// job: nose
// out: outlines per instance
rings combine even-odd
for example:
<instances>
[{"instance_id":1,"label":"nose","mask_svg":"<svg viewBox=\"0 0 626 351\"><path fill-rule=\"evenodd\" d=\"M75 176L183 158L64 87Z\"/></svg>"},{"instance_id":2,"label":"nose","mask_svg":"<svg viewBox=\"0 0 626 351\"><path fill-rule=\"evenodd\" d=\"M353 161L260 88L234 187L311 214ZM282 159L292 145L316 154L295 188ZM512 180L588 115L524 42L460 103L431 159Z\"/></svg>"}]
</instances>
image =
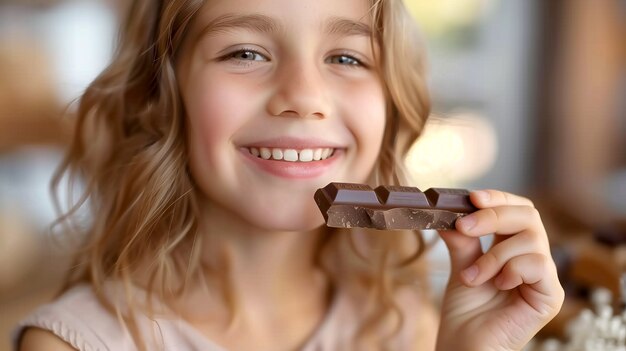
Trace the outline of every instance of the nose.
<instances>
[{"instance_id":1,"label":"nose","mask_svg":"<svg viewBox=\"0 0 626 351\"><path fill-rule=\"evenodd\" d=\"M285 65L277 70L275 78L275 87L271 96L268 101L267 108L270 115L284 117L294 117L320 119L328 117L330 110L330 95L329 88L325 82L320 67L313 63L297 63L295 64Z\"/></svg>"}]
</instances>

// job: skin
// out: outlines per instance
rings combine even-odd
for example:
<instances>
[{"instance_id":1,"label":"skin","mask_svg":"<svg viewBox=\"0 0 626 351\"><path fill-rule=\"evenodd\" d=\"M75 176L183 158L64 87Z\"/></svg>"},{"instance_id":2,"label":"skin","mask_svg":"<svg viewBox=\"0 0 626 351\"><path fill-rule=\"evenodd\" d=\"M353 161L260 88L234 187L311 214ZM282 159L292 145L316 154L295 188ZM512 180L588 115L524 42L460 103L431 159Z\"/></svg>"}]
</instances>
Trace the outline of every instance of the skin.
<instances>
[{"instance_id":1,"label":"skin","mask_svg":"<svg viewBox=\"0 0 626 351\"><path fill-rule=\"evenodd\" d=\"M554 262L551 257L547 235L538 212L531 201L525 198L497 190L471 192L471 200L480 210L456 222L456 231L447 231L439 233L450 251L452 272L443 300L440 330L436 350L521 350L535 334L557 314L564 300L564 292L559 282ZM487 252L482 253L479 237L495 232L495 241Z\"/></svg>"},{"instance_id":2,"label":"skin","mask_svg":"<svg viewBox=\"0 0 626 351\"><path fill-rule=\"evenodd\" d=\"M332 181L364 182L371 171L378 154L385 124L385 99L368 37L362 35L330 34L324 28L330 18L339 17L366 24L367 2L359 0L266 1L216 0L209 3L194 22L179 54L176 71L187 116L190 171L202 193L200 229L219 238L222 253L228 257L239 310L236 323L229 328L225 303L220 297L208 298L198 290L176 303L191 325L210 339L230 350L294 350L303 344L323 319L329 305L328 290L329 284L313 262L314 248L320 237L321 217L312 198L314 190ZM472 192L471 199L481 210L457 222L457 230L440 233L451 253L452 273L444 298L436 350L520 350L529 339L558 312L564 296L549 251L547 236L537 212L529 200L501 191ZM247 161L241 147L258 141L258 135L271 136L324 137L343 149L334 165L317 178L288 179L263 172ZM282 29L268 32L242 27L202 34L203 28L221 15L234 14L261 14L271 19ZM55 336L32 329L26 333L22 347L24 351L39 349ZM484 255L480 248L479 237L493 232L497 234L494 246ZM208 261L216 257L215 246L207 240L204 259ZM418 315L423 327L436 325L434 315ZM415 340L416 349L433 349L434 340ZM345 65L353 58L361 59L363 66ZM210 287L217 288L220 284L209 276ZM49 350L65 350L58 343ZM474 279L469 279L472 271L478 272ZM466 269L475 263L478 269Z\"/></svg>"},{"instance_id":3,"label":"skin","mask_svg":"<svg viewBox=\"0 0 626 351\"><path fill-rule=\"evenodd\" d=\"M227 330L225 304L218 298L208 302L200 295L187 299L195 303L177 306L193 319L206 315L223 316L219 320L194 324L209 338L231 350L293 350L302 344L321 322L329 306L329 284L314 262L314 251L321 234L317 229L324 222L313 199L314 191L332 181L364 182L369 175L377 158L384 132L386 103L369 36L346 33L328 33L328 22L336 17L367 25L368 2L359 0L338 2L331 0L305 2L286 0L261 1L225 0L211 2L202 10L181 50L177 68L180 89L187 113L190 168L194 179L204 195L201 204L203 229L217 236L229 255L237 301L241 306L237 324ZM335 163L319 176L301 179L289 179L264 172L247 161L240 147L254 146L266 139L281 139L291 137L316 140L320 138L342 149ZM241 26L213 32L205 29L207 25L227 14L266 16L277 28L268 32ZM208 243L205 251L207 261L216 254Z\"/></svg>"},{"instance_id":4,"label":"skin","mask_svg":"<svg viewBox=\"0 0 626 351\"><path fill-rule=\"evenodd\" d=\"M188 117L188 138L191 172L207 200L243 220L253 229L270 232L311 230L320 226L323 222L312 199L314 191L332 181L364 181L372 169L381 144L385 123L385 98L368 37L360 35L326 34L325 23L335 16L365 24L367 9L366 1L356 0L338 4L332 1L310 2L297 2L282 0L254 2L238 0L234 1L211 1L201 13L183 46L177 69L179 84ZM319 145L333 144L345 149L340 161L321 176L308 179L286 179L267 174L243 161L240 147L258 145L264 139L285 138L324 139ZM201 34L205 26L223 15L234 13L241 15L259 14L270 17L280 28L267 33L242 27ZM348 55L362 61L363 65L331 63L327 60L339 60ZM223 55L235 55L225 60ZM248 52L235 52L243 48Z\"/></svg>"}]
</instances>

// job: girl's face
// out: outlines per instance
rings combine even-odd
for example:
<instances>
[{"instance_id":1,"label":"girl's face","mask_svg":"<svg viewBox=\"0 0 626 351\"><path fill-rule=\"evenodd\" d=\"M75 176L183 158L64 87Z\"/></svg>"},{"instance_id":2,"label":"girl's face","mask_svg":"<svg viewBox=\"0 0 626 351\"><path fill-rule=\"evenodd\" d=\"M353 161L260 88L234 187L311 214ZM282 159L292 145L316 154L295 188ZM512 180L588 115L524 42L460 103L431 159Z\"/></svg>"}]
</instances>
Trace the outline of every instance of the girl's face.
<instances>
[{"instance_id":1,"label":"girl's face","mask_svg":"<svg viewBox=\"0 0 626 351\"><path fill-rule=\"evenodd\" d=\"M195 181L212 206L218 206L251 225L268 230L310 230L324 222L313 199L315 190L331 182L364 182L373 168L381 145L385 124L385 99L371 42L367 0L312 0L304 1L282 0L215 0L208 2L199 13L186 37L178 57L177 74L186 112L190 171Z\"/></svg>"}]
</instances>

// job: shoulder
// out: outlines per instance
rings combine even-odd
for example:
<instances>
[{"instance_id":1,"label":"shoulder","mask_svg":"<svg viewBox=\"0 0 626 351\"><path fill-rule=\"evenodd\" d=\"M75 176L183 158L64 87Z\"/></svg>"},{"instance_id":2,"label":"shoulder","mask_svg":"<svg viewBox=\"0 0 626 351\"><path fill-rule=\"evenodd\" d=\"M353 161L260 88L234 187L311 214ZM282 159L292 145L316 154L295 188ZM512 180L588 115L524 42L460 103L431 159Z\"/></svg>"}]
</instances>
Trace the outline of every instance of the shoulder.
<instances>
[{"instance_id":1,"label":"shoulder","mask_svg":"<svg viewBox=\"0 0 626 351\"><path fill-rule=\"evenodd\" d=\"M79 285L66 292L53 302L39 307L30 315L19 323L13 334L13 342L16 350L35 350L39 349L64 350L108 350L110 345L105 344L104 340L116 340L122 332L116 317L112 314L101 304L89 285Z\"/></svg>"},{"instance_id":2,"label":"shoulder","mask_svg":"<svg viewBox=\"0 0 626 351\"><path fill-rule=\"evenodd\" d=\"M23 333L18 351L37 351L41 350L56 351L74 351L76 349L60 338L49 331L38 328L27 328Z\"/></svg>"}]
</instances>

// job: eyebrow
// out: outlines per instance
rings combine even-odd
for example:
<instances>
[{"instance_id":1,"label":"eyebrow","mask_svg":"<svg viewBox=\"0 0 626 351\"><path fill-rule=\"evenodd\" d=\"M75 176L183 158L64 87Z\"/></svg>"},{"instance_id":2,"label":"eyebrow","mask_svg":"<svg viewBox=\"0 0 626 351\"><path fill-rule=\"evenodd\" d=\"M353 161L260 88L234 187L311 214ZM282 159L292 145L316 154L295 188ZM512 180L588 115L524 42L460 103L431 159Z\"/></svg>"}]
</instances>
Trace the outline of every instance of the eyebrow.
<instances>
[{"instance_id":1,"label":"eyebrow","mask_svg":"<svg viewBox=\"0 0 626 351\"><path fill-rule=\"evenodd\" d=\"M282 28L275 20L267 16L258 14L242 15L227 14L218 17L210 22L201 32L199 36L211 35L217 33L226 31L230 29L235 29L240 28L249 30L254 32L267 33L281 32Z\"/></svg>"},{"instance_id":2,"label":"eyebrow","mask_svg":"<svg viewBox=\"0 0 626 351\"><path fill-rule=\"evenodd\" d=\"M353 35L370 37L372 34L372 30L368 24L344 18L338 17L334 17L329 19L326 23L326 29L328 34L336 34L345 36L349 36Z\"/></svg>"},{"instance_id":3,"label":"eyebrow","mask_svg":"<svg viewBox=\"0 0 626 351\"><path fill-rule=\"evenodd\" d=\"M200 32L199 36L209 36L217 33L227 31L231 29L245 29L253 32L266 33L276 33L281 32L285 29L281 24L271 17L260 14L239 15L231 14L225 14L213 20ZM353 36L353 35L371 37L372 31L368 24L341 17L332 17L325 22L325 32L332 35Z\"/></svg>"}]
</instances>

